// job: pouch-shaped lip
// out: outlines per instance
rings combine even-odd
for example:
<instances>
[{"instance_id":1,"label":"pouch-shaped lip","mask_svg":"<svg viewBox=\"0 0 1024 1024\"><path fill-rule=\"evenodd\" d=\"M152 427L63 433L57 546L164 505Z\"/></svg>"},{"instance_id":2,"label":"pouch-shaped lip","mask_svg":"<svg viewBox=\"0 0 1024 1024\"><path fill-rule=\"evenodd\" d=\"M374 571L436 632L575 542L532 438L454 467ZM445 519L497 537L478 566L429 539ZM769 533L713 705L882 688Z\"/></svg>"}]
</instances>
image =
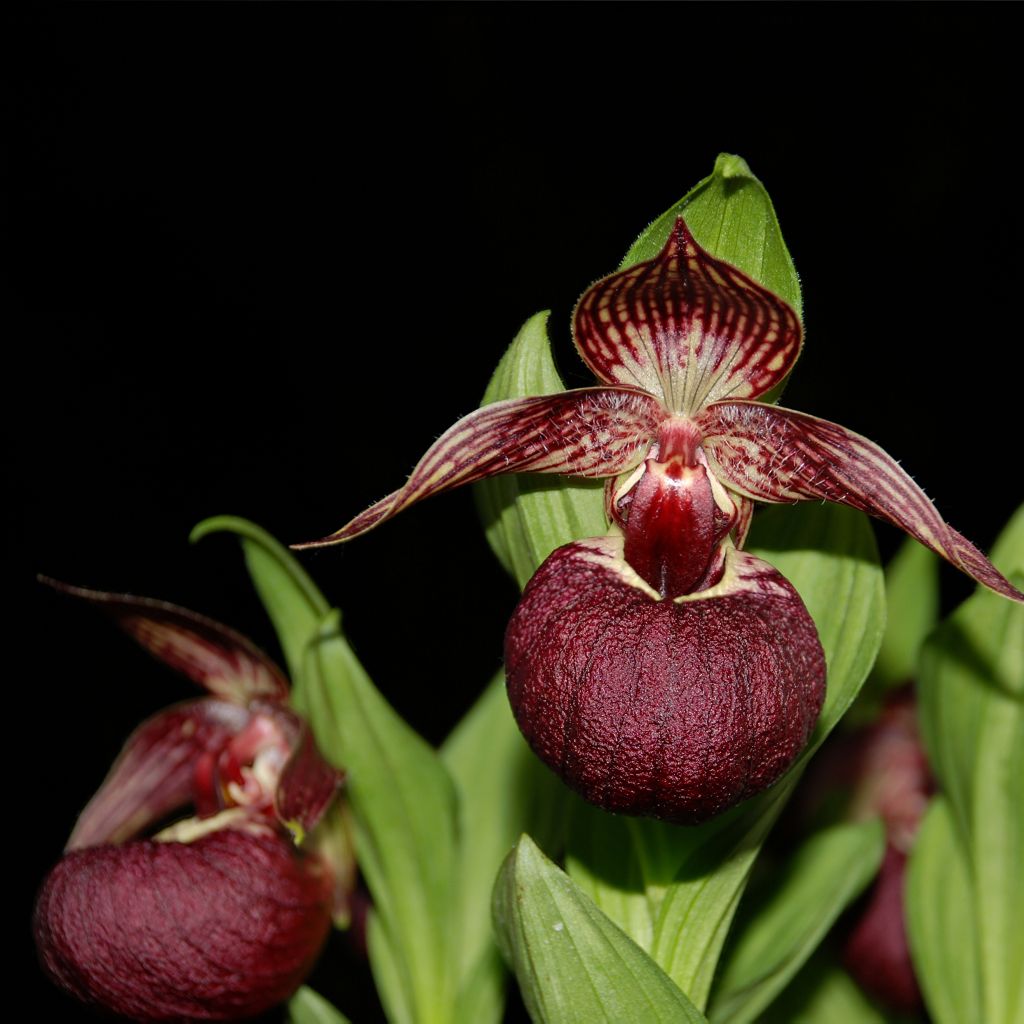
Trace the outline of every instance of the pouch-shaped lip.
<instances>
[{"instance_id":1,"label":"pouch-shaped lip","mask_svg":"<svg viewBox=\"0 0 1024 1024\"><path fill-rule=\"evenodd\" d=\"M795 590L773 567L745 552L728 549L724 576L713 588L675 600L660 598L622 559L622 538L608 537L572 543L554 552L529 583L506 632L505 654L509 696L518 724L536 753L582 796L607 810L655 817L684 824L701 822L771 785L789 768L809 739L825 696L825 660L814 624Z\"/></svg>"},{"instance_id":2,"label":"pouch-shaped lip","mask_svg":"<svg viewBox=\"0 0 1024 1024\"><path fill-rule=\"evenodd\" d=\"M332 878L321 860L301 854L280 830L252 825L211 830L190 843L143 840L71 851L54 867L38 897L33 924L41 963L58 984L82 1000L138 1021L231 1020L259 1014L289 997L312 968L331 923Z\"/></svg>"}]
</instances>

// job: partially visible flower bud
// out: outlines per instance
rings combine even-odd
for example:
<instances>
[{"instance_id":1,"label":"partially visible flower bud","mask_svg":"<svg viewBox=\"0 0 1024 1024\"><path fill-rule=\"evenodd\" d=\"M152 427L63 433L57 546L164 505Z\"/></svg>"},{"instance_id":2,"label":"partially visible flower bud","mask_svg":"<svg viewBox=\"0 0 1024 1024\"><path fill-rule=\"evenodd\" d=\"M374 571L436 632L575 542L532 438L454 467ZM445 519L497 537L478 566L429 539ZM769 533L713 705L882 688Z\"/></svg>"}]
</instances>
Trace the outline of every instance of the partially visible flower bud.
<instances>
[{"instance_id":1,"label":"partially visible flower bud","mask_svg":"<svg viewBox=\"0 0 1024 1024\"><path fill-rule=\"evenodd\" d=\"M905 879L907 859L934 785L917 727L916 704L912 691L907 689L891 696L876 722L849 739L856 781L849 814L855 818L881 817L886 829L887 845L883 864L860 918L854 925L844 949L844 965L860 986L880 1004L897 1012L911 1014L923 1009L923 1001L913 968L905 925Z\"/></svg>"},{"instance_id":2,"label":"partially visible flower bud","mask_svg":"<svg viewBox=\"0 0 1024 1024\"><path fill-rule=\"evenodd\" d=\"M923 1003L910 956L904 917L904 890L907 859L934 786L917 726L916 703L910 688L891 694L876 720L869 725L840 737L825 748L814 764L805 789L804 813L809 814L829 803L847 820L882 819L886 834L886 848L883 862L873 887L853 919L843 947L843 964L864 991L883 1007L908 1015L921 1011Z\"/></svg>"},{"instance_id":3,"label":"partially visible flower bud","mask_svg":"<svg viewBox=\"0 0 1024 1024\"><path fill-rule=\"evenodd\" d=\"M913 968L906 931L904 911L904 894L907 854L888 843L880 871L869 896L868 901L847 940L843 952L844 965L863 990L884 1007L900 1013L913 1014L923 1008L922 997Z\"/></svg>"}]
</instances>

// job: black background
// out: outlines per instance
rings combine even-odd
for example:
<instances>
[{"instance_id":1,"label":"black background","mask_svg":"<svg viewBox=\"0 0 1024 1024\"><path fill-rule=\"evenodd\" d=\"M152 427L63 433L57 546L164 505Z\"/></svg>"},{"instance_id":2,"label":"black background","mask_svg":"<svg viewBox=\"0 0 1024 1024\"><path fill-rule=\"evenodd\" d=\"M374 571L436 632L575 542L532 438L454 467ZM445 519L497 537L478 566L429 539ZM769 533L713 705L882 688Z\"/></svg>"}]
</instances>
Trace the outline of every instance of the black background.
<instances>
[{"instance_id":1,"label":"black background","mask_svg":"<svg viewBox=\"0 0 1024 1024\"><path fill-rule=\"evenodd\" d=\"M8 259L4 405L8 479L9 651L9 843L25 858L10 919L25 951L31 895L129 729L150 712L189 693L189 684L158 668L89 610L36 587L33 574L169 599L222 619L275 649L232 540L186 544L190 526L211 513L244 514L290 542L324 535L400 483L430 441L477 403L496 360L526 317L547 307L563 373L571 387L589 382L568 344L568 312L586 285L614 267L638 231L710 171L718 151L740 152L769 189L803 282L807 344L785 404L838 421L879 441L921 482L952 524L987 547L1019 499L1019 164L1008 148L1019 133L1015 38L996 7L945 5L378 5L36 5L5 16L9 158L5 233ZM428 739L439 742L499 664L502 626L516 598L482 541L468 493L432 500L351 546L303 557L329 598L343 608L350 637L380 688ZM316 979L361 1024L376 1016L349 961ZM80 1012L48 988L31 965L26 978L41 1007L69 1020ZM970 589L950 573L949 602ZM878 530L886 553L898 542L889 528Z\"/></svg>"}]
</instances>

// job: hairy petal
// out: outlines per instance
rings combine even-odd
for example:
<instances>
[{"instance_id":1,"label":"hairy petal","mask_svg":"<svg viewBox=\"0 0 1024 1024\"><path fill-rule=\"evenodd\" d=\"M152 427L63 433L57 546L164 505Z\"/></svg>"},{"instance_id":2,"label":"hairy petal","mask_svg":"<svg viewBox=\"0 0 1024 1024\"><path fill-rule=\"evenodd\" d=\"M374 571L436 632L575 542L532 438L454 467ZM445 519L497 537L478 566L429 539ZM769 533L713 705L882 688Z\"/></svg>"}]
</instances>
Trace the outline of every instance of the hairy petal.
<instances>
[{"instance_id":1,"label":"hairy petal","mask_svg":"<svg viewBox=\"0 0 1024 1024\"><path fill-rule=\"evenodd\" d=\"M851 506L896 525L983 585L1014 600L1024 601L1024 595L1010 584L972 543L947 525L927 497L895 460L873 442L836 424L787 409L750 402L716 402L695 418L703 434L702 444L714 472L724 484L753 499L770 502L792 502L808 499L822 499Z\"/></svg>"},{"instance_id":2,"label":"hairy petal","mask_svg":"<svg viewBox=\"0 0 1024 1024\"><path fill-rule=\"evenodd\" d=\"M130 636L153 656L205 688L216 697L242 704L261 698L280 702L288 698L289 682L273 661L247 638L219 622L170 603L128 595L108 593L70 585L40 576L40 581L63 593L87 600L101 608Z\"/></svg>"},{"instance_id":3,"label":"hairy petal","mask_svg":"<svg viewBox=\"0 0 1024 1024\"><path fill-rule=\"evenodd\" d=\"M203 698L169 708L151 717L132 733L103 783L80 816L67 845L68 850L108 843L119 843L138 835L148 826L192 801L196 762L202 755L219 751L229 739L243 729L251 717L247 710L233 703Z\"/></svg>"},{"instance_id":4,"label":"hairy petal","mask_svg":"<svg viewBox=\"0 0 1024 1024\"><path fill-rule=\"evenodd\" d=\"M781 382L796 361L801 345L802 332L798 316L784 301L735 268L711 256L697 244L680 217L659 257L597 281L582 297L575 312L575 342L582 358L601 381L634 386L664 397L664 403L671 411L691 414L713 401L730 397L755 398Z\"/></svg>"},{"instance_id":5,"label":"hairy petal","mask_svg":"<svg viewBox=\"0 0 1024 1024\"><path fill-rule=\"evenodd\" d=\"M507 400L485 406L463 418L441 436L418 463L405 486L380 500L337 532L317 541L293 545L301 549L344 542L364 533L415 502L432 495L491 476L513 472L551 473L596 478L615 476L640 462L665 413L654 397L629 387L581 389L554 395Z\"/></svg>"}]
</instances>

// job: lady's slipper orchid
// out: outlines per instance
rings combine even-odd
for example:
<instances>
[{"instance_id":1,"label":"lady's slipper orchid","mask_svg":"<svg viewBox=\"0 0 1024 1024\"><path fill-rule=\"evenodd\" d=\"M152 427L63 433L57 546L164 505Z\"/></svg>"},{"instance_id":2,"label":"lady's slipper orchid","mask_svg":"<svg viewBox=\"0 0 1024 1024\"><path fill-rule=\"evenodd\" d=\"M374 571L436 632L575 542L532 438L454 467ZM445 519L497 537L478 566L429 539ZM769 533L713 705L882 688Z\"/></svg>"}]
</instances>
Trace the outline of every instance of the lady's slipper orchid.
<instances>
[{"instance_id":1,"label":"lady's slipper orchid","mask_svg":"<svg viewBox=\"0 0 1024 1024\"><path fill-rule=\"evenodd\" d=\"M339 786L341 776L319 756L307 724L286 706L288 683L275 664L245 638L217 623L171 604L56 585L59 589L99 604L146 650L208 689L210 696L176 705L150 718L132 734L110 773L77 822L64 856L45 881L35 908L35 935L43 966L59 985L83 1000L139 1021L230 1020L256 1015L289 997L309 972L328 933L343 887L344 866L300 841L321 821ZM150 838L136 837L191 803L197 816L176 822Z\"/></svg>"},{"instance_id":2,"label":"lady's slipper orchid","mask_svg":"<svg viewBox=\"0 0 1024 1024\"><path fill-rule=\"evenodd\" d=\"M800 320L790 306L748 276L700 248L680 217L659 256L597 281L584 295L574 312L574 344L602 385L558 394L496 402L461 419L427 451L406 484L332 535L301 548L348 541L424 497L496 474L533 471L605 479L610 535L570 543L552 554L528 584L506 633L505 652L509 697L520 728L539 756L584 797L610 810L690 823L703 820L772 784L791 764L808 740L825 696L825 661L813 622L795 590L773 567L742 550L755 501L827 500L852 506L895 524L984 585L1017 601L1024 599L967 540L945 523L917 485L879 446L836 424L756 401L786 378L803 343Z\"/></svg>"}]
</instances>

